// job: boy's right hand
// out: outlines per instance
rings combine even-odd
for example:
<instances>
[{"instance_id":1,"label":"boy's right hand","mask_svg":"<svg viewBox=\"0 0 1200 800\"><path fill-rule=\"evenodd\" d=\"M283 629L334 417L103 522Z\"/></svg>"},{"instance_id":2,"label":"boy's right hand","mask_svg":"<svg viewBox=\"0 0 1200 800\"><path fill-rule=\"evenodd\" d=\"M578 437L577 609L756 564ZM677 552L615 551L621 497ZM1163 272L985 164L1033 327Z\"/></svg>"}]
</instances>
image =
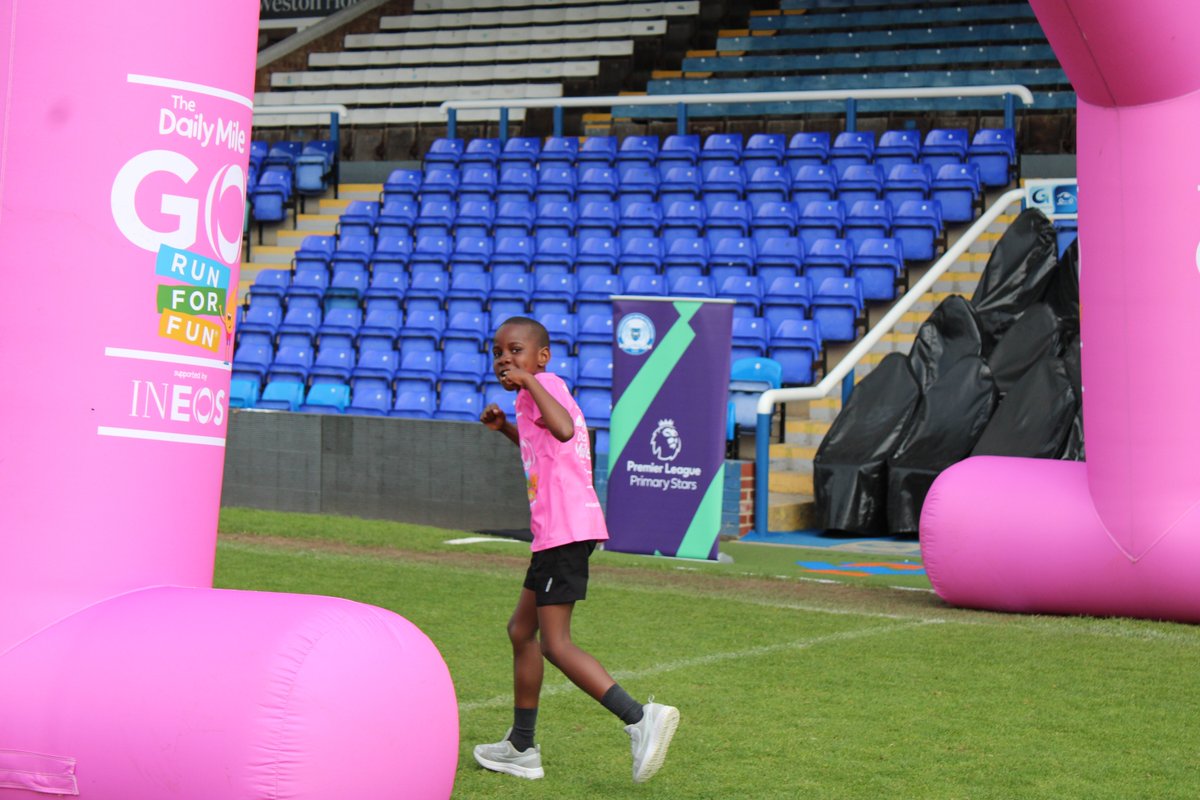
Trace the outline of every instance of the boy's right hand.
<instances>
[{"instance_id":1,"label":"boy's right hand","mask_svg":"<svg viewBox=\"0 0 1200 800\"><path fill-rule=\"evenodd\" d=\"M480 414L480 421L492 430L498 431L502 430L507 420L505 411L500 408L498 404L492 403L487 406Z\"/></svg>"}]
</instances>

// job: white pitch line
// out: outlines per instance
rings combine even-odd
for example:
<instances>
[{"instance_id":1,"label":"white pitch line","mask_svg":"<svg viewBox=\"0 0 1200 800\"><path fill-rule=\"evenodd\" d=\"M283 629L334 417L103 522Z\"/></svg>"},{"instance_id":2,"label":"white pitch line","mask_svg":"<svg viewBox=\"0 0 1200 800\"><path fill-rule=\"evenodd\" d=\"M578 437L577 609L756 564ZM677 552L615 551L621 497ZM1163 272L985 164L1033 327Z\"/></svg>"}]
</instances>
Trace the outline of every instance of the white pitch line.
<instances>
[{"instance_id":1,"label":"white pitch line","mask_svg":"<svg viewBox=\"0 0 1200 800\"><path fill-rule=\"evenodd\" d=\"M801 650L829 643L852 640L893 633L930 624L937 624L940 620L924 620L905 624L881 626L842 632L771 645L759 646L742 650L713 653L686 659L664 662L637 670L615 671L612 676L617 682L641 679L679 670L707 666L718 663L770 655L781 652ZM469 712L491 708L510 706L512 702L512 694L503 694L483 700L459 703L460 712ZM565 679L543 687L541 696L553 696L566 693L577 688Z\"/></svg>"}]
</instances>

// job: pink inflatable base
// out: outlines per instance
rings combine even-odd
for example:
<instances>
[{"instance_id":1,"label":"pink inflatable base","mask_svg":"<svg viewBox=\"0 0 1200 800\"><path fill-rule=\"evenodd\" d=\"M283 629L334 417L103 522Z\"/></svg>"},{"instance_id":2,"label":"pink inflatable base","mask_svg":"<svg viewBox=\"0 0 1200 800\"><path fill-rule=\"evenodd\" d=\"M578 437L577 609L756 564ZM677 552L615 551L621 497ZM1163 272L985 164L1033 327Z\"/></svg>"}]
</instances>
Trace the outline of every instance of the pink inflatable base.
<instances>
[{"instance_id":1,"label":"pink inflatable base","mask_svg":"<svg viewBox=\"0 0 1200 800\"><path fill-rule=\"evenodd\" d=\"M0 661L0 741L21 750L0 750L0 788L4 797L44 798L49 794L103 798L179 798L183 799L403 797L407 800L443 800L451 794L457 762L458 724L453 684L435 647L419 629L392 612L336 598L203 589L153 588L101 602L62 621L5 653Z\"/></svg>"},{"instance_id":2,"label":"pink inflatable base","mask_svg":"<svg viewBox=\"0 0 1200 800\"><path fill-rule=\"evenodd\" d=\"M937 594L951 605L1011 612L1118 616L1200 622L1200 582L1195 581L1195 566L1200 560L1200 509L1192 508L1137 555L1127 552L1104 526L1094 507L1084 463L978 456L956 464L938 476L924 504L921 517L921 550L926 572Z\"/></svg>"}]
</instances>

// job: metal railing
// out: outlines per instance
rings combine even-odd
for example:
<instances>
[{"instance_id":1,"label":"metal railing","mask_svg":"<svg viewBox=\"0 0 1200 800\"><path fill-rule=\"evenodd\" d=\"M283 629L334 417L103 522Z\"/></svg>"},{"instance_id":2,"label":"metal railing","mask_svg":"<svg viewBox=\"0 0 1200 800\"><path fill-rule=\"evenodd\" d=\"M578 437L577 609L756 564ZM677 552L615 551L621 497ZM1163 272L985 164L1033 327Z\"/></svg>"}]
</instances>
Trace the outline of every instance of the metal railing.
<instances>
[{"instance_id":1,"label":"metal railing","mask_svg":"<svg viewBox=\"0 0 1200 800\"><path fill-rule=\"evenodd\" d=\"M956 97L1004 97L1005 127L1013 128L1015 123L1015 98L1027 105L1034 103L1032 92L1024 85L1004 84L989 86L931 87L824 91L760 92L709 94L640 95L626 96L461 100L447 100L438 107L448 115L448 137L456 137L456 111L462 109L500 109L499 137L502 141L508 138L508 110L512 108L550 108L554 110L554 136L563 136L563 109L623 106L646 106L677 105L678 134L685 134L687 125L687 106L698 104L804 102L843 100L846 105L846 130L856 130L857 101L877 99L914 99Z\"/></svg>"},{"instance_id":2,"label":"metal railing","mask_svg":"<svg viewBox=\"0 0 1200 800\"><path fill-rule=\"evenodd\" d=\"M1024 189L1013 189L1000 196L893 306L865 336L815 386L767 390L758 399L755 438L755 532L761 535L767 533L769 491L771 422L776 404L794 401L810 401L824 398L847 379L852 381L854 367L878 343L930 288L1009 207L1025 199Z\"/></svg>"}]
</instances>

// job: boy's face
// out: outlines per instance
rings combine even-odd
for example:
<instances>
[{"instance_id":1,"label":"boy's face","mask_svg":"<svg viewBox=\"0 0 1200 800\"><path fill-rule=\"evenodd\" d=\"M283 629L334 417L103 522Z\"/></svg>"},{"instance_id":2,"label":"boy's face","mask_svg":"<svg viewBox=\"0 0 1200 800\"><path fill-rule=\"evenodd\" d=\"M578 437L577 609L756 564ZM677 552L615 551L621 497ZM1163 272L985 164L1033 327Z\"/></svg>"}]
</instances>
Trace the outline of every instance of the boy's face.
<instances>
[{"instance_id":1,"label":"boy's face","mask_svg":"<svg viewBox=\"0 0 1200 800\"><path fill-rule=\"evenodd\" d=\"M512 369L518 369L533 374L543 372L551 356L549 347L540 343L536 333L529 325L519 324L504 324L497 332L493 347L493 370L506 390L512 390L517 386L506 379L506 373Z\"/></svg>"}]
</instances>

